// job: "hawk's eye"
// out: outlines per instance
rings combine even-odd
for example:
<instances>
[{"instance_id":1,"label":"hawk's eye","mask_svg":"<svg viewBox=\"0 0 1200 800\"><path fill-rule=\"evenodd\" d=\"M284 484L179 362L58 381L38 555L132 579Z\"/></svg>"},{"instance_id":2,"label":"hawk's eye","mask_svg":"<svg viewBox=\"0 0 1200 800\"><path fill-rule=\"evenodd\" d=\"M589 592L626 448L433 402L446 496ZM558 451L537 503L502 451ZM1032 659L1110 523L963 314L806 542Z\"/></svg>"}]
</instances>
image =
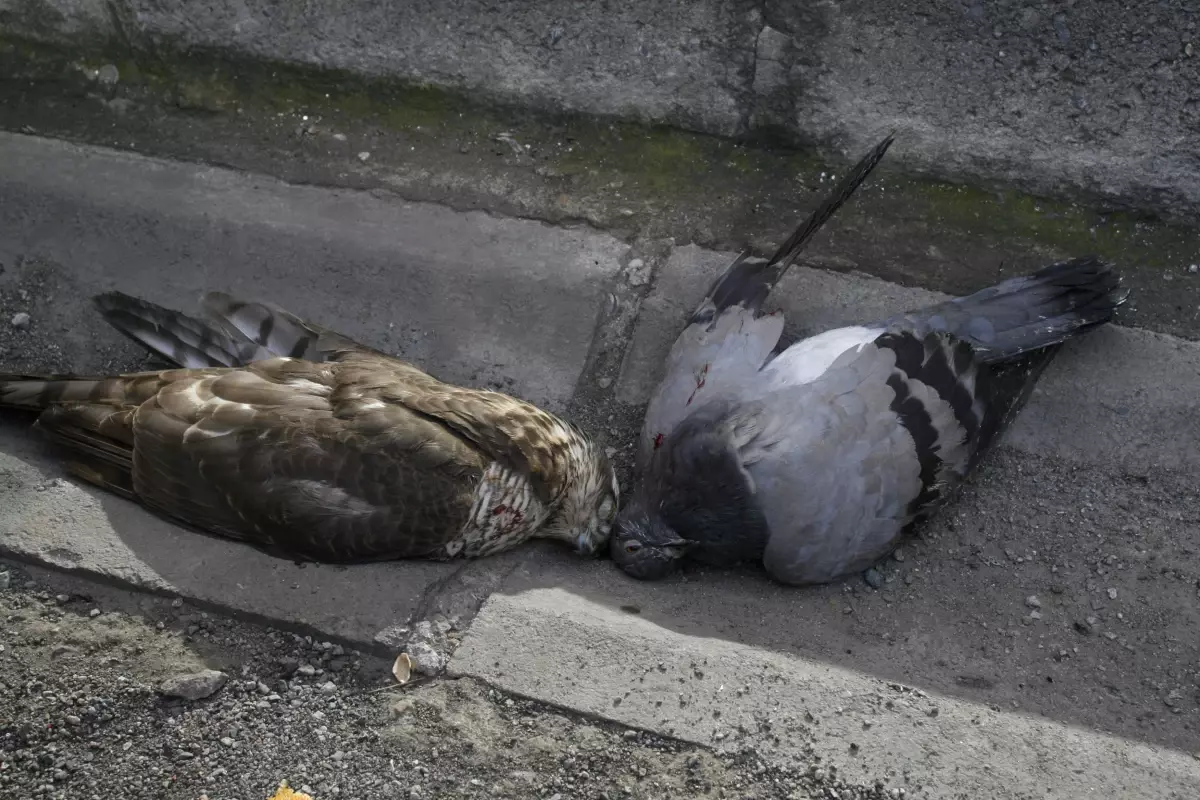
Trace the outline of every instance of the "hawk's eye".
<instances>
[{"instance_id":1,"label":"hawk's eye","mask_svg":"<svg viewBox=\"0 0 1200 800\"><path fill-rule=\"evenodd\" d=\"M637 541L628 541L625 546L625 551L630 554L635 553L642 548L642 544Z\"/></svg>"}]
</instances>

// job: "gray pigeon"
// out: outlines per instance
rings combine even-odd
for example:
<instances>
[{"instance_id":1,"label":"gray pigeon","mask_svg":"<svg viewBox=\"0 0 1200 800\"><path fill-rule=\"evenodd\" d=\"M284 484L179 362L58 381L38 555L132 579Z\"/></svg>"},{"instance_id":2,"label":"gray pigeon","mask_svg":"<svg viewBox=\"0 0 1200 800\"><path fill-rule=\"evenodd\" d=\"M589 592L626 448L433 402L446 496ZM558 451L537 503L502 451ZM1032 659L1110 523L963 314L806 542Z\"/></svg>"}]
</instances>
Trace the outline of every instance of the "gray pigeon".
<instances>
[{"instance_id":1,"label":"gray pigeon","mask_svg":"<svg viewBox=\"0 0 1200 800\"><path fill-rule=\"evenodd\" d=\"M840 328L807 338L772 356L783 328L782 316L760 314L763 302L809 239L866 178L892 142L890 135L861 162L767 262L738 258L714 283L670 351L665 376L648 406L638 452L641 478L610 539L610 553L622 570L639 579L661 578L685 558L720 566L759 560L774 579L792 585L824 583L866 568L892 550L909 524L929 517L967 477L1024 404L1040 374L1064 341L1108 321L1128 294L1116 272L1093 256L1055 263L1031 275L1010 279L974 294L870 324Z\"/></svg>"}]
</instances>

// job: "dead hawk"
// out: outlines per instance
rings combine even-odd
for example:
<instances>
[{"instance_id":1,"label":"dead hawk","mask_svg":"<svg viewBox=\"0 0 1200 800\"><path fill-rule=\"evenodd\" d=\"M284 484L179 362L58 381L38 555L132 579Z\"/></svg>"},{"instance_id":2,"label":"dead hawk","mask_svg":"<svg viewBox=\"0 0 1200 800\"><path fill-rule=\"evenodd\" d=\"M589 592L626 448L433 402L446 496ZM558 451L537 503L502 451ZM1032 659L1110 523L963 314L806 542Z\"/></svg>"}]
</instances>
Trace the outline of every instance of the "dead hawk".
<instances>
[{"instance_id":1,"label":"dead hawk","mask_svg":"<svg viewBox=\"0 0 1200 800\"><path fill-rule=\"evenodd\" d=\"M332 562L484 556L505 550L534 537L562 539L589 555L605 544L618 504L618 485L606 454L575 425L506 394L449 385L408 364L270 305L240 302L216 292L202 299L212 322L202 321L121 293L108 293L95 299L109 323L181 368L110 376L0 374L0 406L39 411L36 426L68 449L67 467L74 474L185 525L293 557Z\"/></svg>"}]
</instances>

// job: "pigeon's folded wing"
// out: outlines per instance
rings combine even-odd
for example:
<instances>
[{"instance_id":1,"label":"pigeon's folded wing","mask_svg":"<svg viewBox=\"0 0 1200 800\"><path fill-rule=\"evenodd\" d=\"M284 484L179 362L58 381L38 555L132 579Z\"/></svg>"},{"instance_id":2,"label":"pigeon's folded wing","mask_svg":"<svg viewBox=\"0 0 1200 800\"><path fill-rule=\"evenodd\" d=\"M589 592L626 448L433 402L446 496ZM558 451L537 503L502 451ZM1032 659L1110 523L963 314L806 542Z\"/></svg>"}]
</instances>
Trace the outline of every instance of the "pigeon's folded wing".
<instances>
[{"instance_id":1,"label":"pigeon's folded wing","mask_svg":"<svg viewBox=\"0 0 1200 800\"><path fill-rule=\"evenodd\" d=\"M763 563L777 579L791 584L819 583L865 567L888 551L905 526L923 512L934 507L964 477L981 423L973 394L976 368L967 345L942 334L914 335L887 333L870 344L844 352L817 380L772 393L747 407L755 409L740 430L738 448L771 531Z\"/></svg>"},{"instance_id":2,"label":"pigeon's folded wing","mask_svg":"<svg viewBox=\"0 0 1200 800\"><path fill-rule=\"evenodd\" d=\"M674 343L666 361L665 373L647 407L639 442L638 466L644 470L663 441L688 414L710 400L739 390L753 379L776 345L783 329L784 321L781 315L757 317L755 308L733 305L718 311L707 296ZM744 261L740 259L729 268L735 271Z\"/></svg>"}]
</instances>

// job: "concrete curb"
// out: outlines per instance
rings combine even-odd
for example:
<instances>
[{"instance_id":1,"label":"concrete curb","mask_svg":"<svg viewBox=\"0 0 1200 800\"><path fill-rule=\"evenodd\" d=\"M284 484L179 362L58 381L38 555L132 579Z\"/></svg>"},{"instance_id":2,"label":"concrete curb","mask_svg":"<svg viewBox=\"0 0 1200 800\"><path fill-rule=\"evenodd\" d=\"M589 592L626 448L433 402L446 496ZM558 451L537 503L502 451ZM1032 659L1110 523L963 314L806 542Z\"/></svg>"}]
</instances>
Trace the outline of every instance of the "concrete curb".
<instances>
[{"instance_id":1,"label":"concrete curb","mask_svg":"<svg viewBox=\"0 0 1200 800\"><path fill-rule=\"evenodd\" d=\"M437 87L525 107L661 122L719 135L769 134L861 153L889 128L904 133L891 158L910 169L956 180L1001 182L1039 193L1087 193L1183 216L1200 208L1200 169L1190 154L1200 149L1200 134L1188 89L1200 78L1195 29L1200 11L1180 1L1159 5L1152 21L1134 6L1116 11L1085 3L1057 10L973 3L951 11L922 0L846 4L708 1L682 5L666 0L625 0L585 9L567 1L390 5L367 0L286 5L260 0L234 4L130 0L0 0L0 35L71 47L166 52L199 48L222 51L240 58L303 64Z\"/></svg>"}]
</instances>

